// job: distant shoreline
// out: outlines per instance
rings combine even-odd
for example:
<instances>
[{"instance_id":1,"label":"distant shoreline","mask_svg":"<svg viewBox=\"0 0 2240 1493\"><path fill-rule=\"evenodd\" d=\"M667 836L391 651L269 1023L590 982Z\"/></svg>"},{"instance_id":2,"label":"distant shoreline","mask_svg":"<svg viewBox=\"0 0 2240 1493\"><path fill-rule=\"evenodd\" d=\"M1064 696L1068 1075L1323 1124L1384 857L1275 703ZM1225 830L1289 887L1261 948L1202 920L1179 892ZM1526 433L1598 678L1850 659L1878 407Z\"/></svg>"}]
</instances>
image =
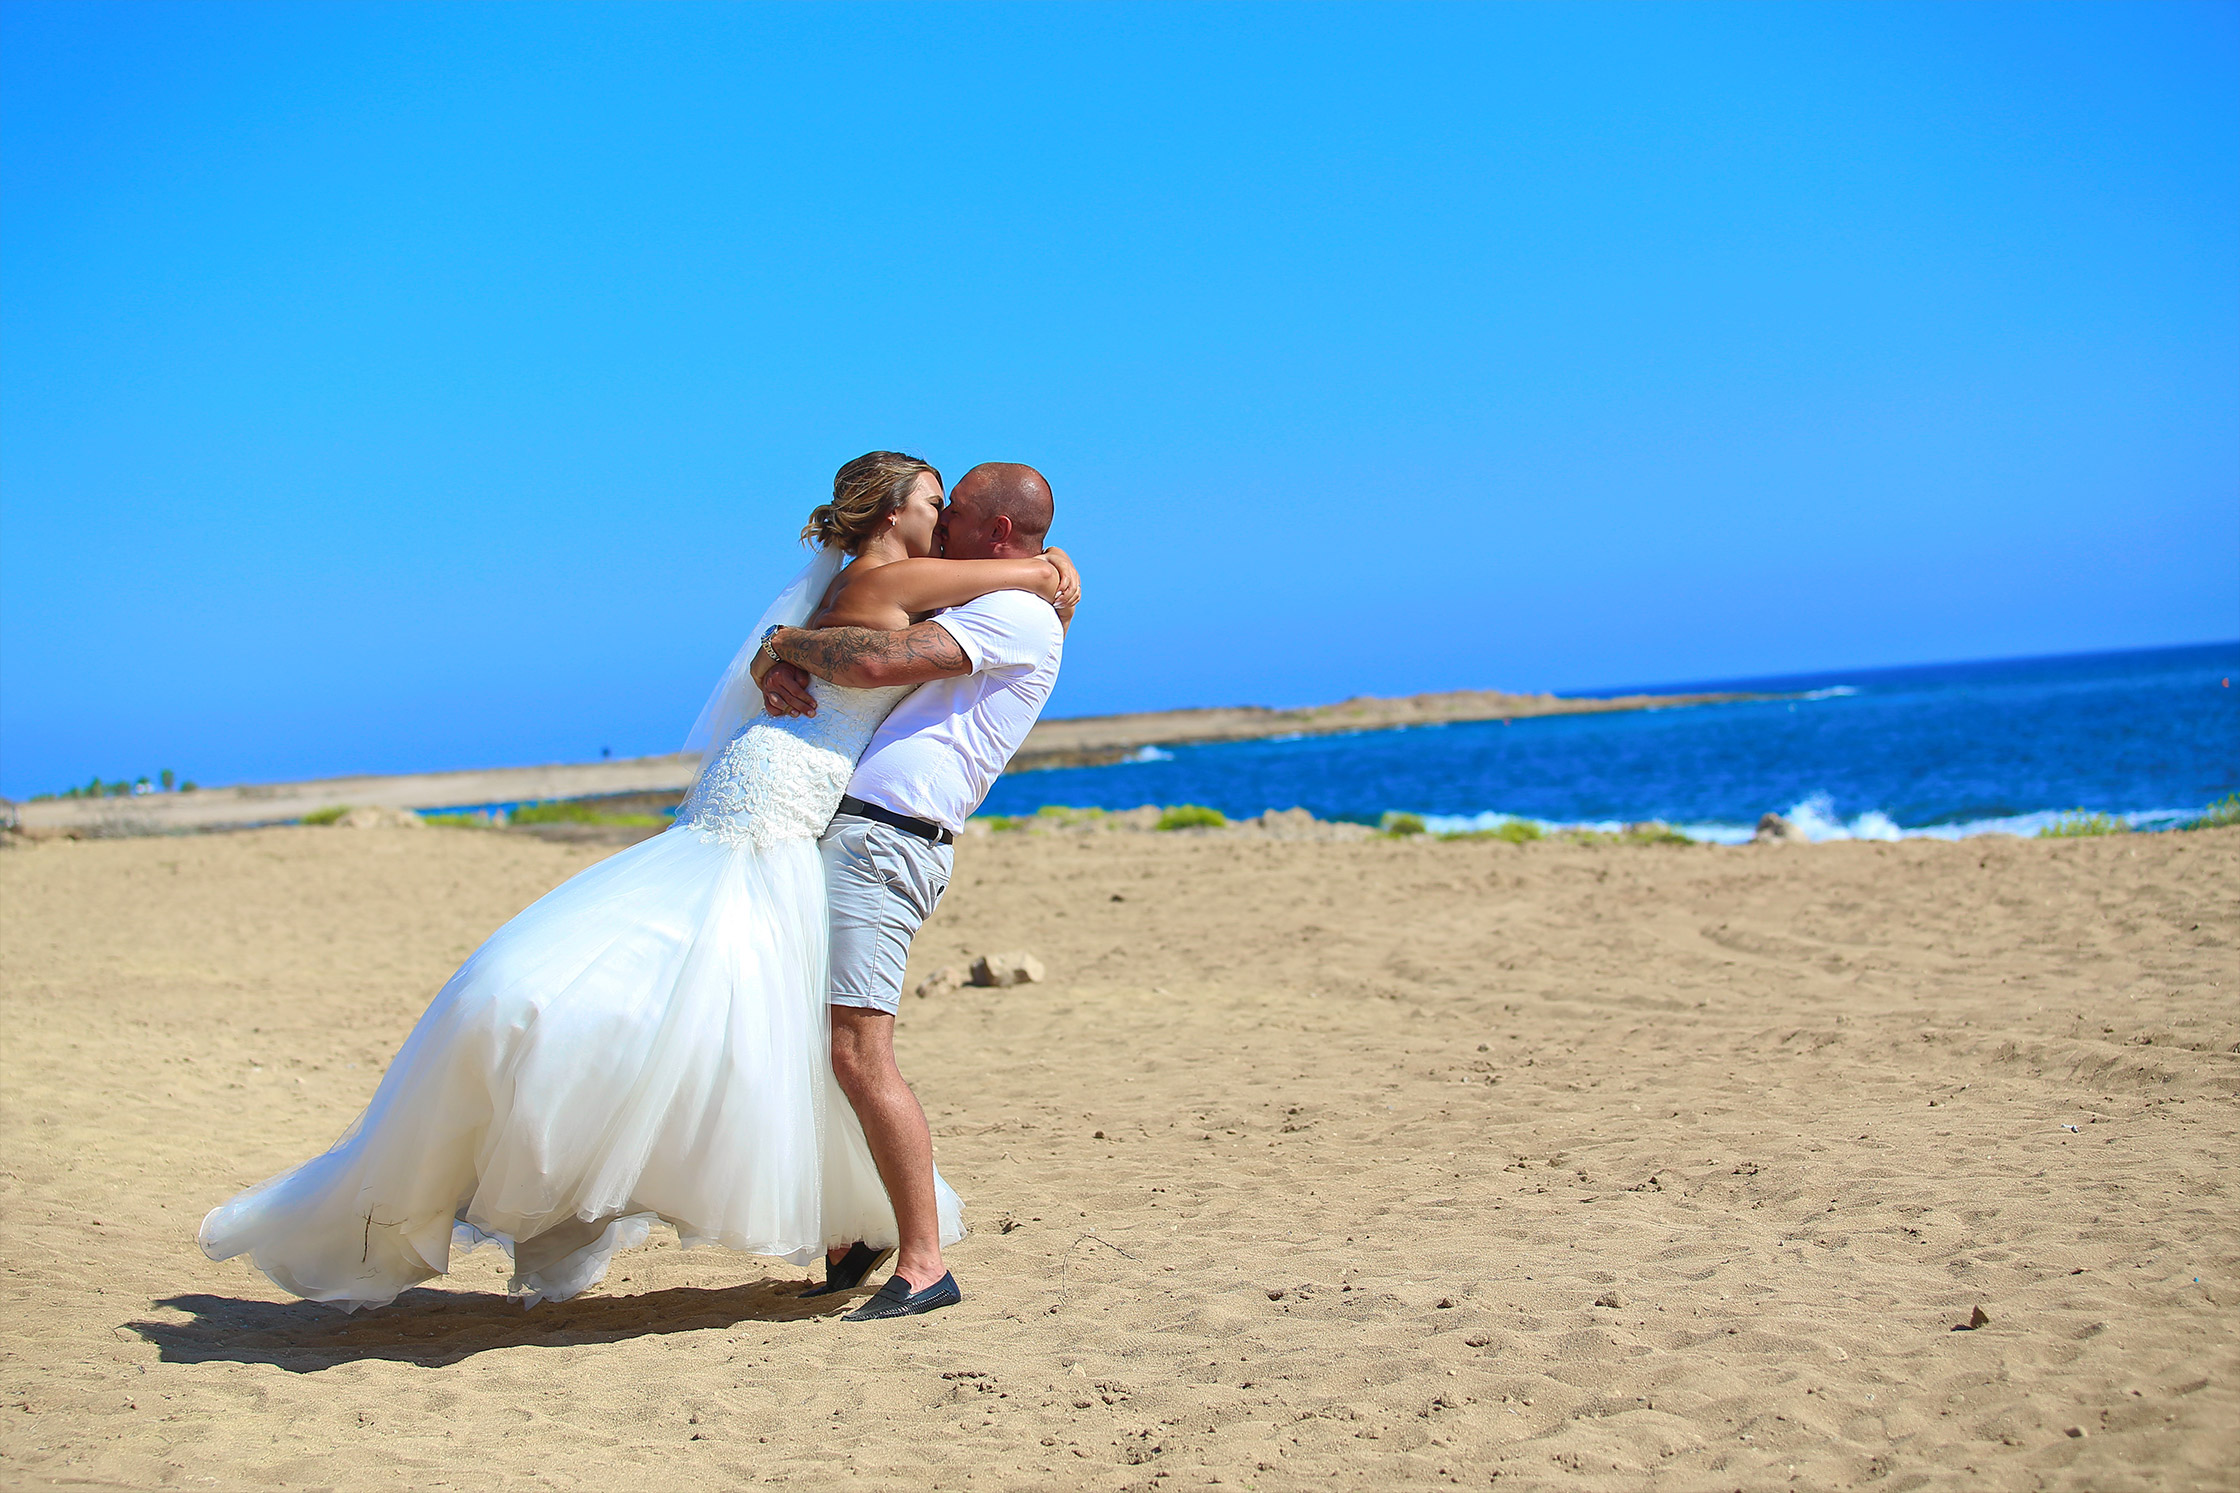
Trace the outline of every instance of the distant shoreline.
<instances>
[{"instance_id":1,"label":"distant shoreline","mask_svg":"<svg viewBox=\"0 0 2240 1493\"><path fill-rule=\"evenodd\" d=\"M1395 729L1408 726L1682 707L1787 697L1743 692L1575 697L1493 691L1454 691L1397 697L1360 696L1330 705L1284 709L1255 706L1219 707L1040 721L1006 770L1013 773L1050 768L1100 766L1122 762L1146 748Z\"/></svg>"},{"instance_id":2,"label":"distant shoreline","mask_svg":"<svg viewBox=\"0 0 2240 1493\"><path fill-rule=\"evenodd\" d=\"M393 775L355 775L287 783L249 784L137 796L29 801L13 806L20 828L37 836L109 837L235 829L282 823L338 806L433 810L633 795L681 797L690 786L699 760L695 754L682 753L607 761ZM1237 706L1066 718L1039 722L1006 769L1008 773L1120 763L1148 748L1394 729L1406 726L1708 705L1783 696L1747 693L1640 694L1603 698L1483 691L1454 691L1391 698L1359 697L1329 705L1289 709Z\"/></svg>"}]
</instances>

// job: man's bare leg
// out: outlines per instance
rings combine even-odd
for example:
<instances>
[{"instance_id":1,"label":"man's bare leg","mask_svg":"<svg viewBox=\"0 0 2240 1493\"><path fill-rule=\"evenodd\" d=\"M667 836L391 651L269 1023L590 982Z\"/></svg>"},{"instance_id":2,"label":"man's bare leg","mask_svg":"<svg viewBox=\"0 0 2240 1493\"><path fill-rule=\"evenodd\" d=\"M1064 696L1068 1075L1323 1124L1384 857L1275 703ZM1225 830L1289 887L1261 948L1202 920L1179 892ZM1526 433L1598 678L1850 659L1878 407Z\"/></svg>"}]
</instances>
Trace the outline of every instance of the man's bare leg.
<instances>
[{"instance_id":1,"label":"man's bare leg","mask_svg":"<svg viewBox=\"0 0 2240 1493\"><path fill-rule=\"evenodd\" d=\"M899 1249L895 1270L916 1293L937 1284L947 1272L941 1253L930 1130L921 1107L896 1065L893 1050L894 1017L871 1009L836 1005L830 1008L833 1071L860 1121L899 1225Z\"/></svg>"}]
</instances>

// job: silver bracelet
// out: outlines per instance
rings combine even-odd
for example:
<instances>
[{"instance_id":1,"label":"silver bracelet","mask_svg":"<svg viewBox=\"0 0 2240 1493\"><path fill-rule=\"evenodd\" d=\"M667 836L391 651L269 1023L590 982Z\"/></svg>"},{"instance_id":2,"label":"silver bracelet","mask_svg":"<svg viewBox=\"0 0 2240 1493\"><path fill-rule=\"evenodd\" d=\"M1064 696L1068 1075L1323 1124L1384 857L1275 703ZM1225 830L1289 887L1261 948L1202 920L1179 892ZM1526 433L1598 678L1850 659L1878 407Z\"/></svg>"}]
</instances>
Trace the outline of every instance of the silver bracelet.
<instances>
[{"instance_id":1,"label":"silver bracelet","mask_svg":"<svg viewBox=\"0 0 2240 1493\"><path fill-rule=\"evenodd\" d=\"M784 623L770 625L763 633L760 642L760 651L767 653L774 663L781 663L785 662L775 651L772 645L775 635L785 627Z\"/></svg>"}]
</instances>

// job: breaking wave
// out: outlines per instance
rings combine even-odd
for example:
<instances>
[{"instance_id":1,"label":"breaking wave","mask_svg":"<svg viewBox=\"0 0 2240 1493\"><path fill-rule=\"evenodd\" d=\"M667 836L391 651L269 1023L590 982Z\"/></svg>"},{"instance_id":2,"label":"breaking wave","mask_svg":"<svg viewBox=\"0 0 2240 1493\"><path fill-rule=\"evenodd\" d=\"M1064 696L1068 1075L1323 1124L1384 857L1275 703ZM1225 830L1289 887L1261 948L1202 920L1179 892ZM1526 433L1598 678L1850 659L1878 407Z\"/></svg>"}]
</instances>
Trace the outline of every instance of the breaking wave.
<instances>
[{"instance_id":1,"label":"breaking wave","mask_svg":"<svg viewBox=\"0 0 2240 1493\"><path fill-rule=\"evenodd\" d=\"M1814 843L1857 840L1891 842L1914 838L1953 841L1987 835L2034 837L2075 811L2049 811L1915 827L1901 826L1882 810L1869 810L1844 819L1828 795L1816 794L1778 812ZM1618 834L1629 826L1623 821L1552 821L1488 810L1474 815L1420 815L1428 831L1438 835L1493 830L1512 823L1531 824L1547 835L1576 830ZM1667 827L1695 841L1722 844L1748 844L1757 829L1755 821L1745 824L1718 821L1672 822ZM2111 813L2110 817L2143 831L2169 829L2197 818L2203 811L2197 807Z\"/></svg>"}]
</instances>

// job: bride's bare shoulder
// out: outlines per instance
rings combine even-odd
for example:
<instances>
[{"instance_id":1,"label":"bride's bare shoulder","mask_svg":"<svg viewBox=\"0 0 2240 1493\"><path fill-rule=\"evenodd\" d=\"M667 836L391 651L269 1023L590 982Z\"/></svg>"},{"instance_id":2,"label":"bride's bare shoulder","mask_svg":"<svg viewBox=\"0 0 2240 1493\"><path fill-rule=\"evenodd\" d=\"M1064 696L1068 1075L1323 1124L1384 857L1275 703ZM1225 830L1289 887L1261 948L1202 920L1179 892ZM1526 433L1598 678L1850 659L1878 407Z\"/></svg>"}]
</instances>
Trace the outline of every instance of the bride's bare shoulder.
<instances>
[{"instance_id":1,"label":"bride's bare shoulder","mask_svg":"<svg viewBox=\"0 0 2240 1493\"><path fill-rule=\"evenodd\" d=\"M907 559L895 561L875 562L855 561L843 569L834 579L809 625L813 628L848 626L888 629L909 625L908 609L897 603L896 592L909 590L906 577L889 577L886 573L905 567L942 562Z\"/></svg>"}]
</instances>

